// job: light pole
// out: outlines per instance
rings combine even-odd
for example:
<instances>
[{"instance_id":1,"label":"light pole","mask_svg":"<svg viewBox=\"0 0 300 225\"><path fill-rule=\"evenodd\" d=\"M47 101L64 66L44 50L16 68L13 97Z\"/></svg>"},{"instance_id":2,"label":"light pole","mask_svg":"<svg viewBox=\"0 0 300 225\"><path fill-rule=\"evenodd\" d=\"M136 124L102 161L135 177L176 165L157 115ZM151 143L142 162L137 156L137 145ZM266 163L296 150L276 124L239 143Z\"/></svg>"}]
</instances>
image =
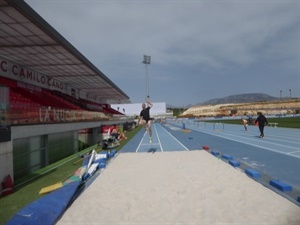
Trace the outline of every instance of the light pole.
<instances>
[{"instance_id":1,"label":"light pole","mask_svg":"<svg viewBox=\"0 0 300 225\"><path fill-rule=\"evenodd\" d=\"M291 89L289 89L290 95L290 99L292 95L291 94Z\"/></svg>"},{"instance_id":2,"label":"light pole","mask_svg":"<svg viewBox=\"0 0 300 225\"><path fill-rule=\"evenodd\" d=\"M280 99L282 96L282 90L280 90Z\"/></svg>"},{"instance_id":3,"label":"light pole","mask_svg":"<svg viewBox=\"0 0 300 225\"><path fill-rule=\"evenodd\" d=\"M151 61L151 56L144 55L143 58L142 64L143 62L145 65L145 71L146 87L146 97L149 97L149 86L148 71L148 66L146 65L149 65Z\"/></svg>"}]
</instances>

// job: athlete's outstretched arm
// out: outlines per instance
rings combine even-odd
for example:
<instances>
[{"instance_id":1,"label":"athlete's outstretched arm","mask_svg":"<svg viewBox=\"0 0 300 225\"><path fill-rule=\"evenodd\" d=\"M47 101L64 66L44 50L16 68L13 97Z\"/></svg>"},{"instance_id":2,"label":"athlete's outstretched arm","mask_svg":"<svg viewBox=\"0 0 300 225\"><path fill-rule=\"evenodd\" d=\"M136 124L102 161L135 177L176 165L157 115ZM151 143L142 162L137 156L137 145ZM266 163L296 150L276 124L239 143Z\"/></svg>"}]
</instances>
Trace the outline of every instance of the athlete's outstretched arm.
<instances>
[{"instance_id":1,"label":"athlete's outstretched arm","mask_svg":"<svg viewBox=\"0 0 300 225\"><path fill-rule=\"evenodd\" d=\"M148 96L146 100L146 101L149 107L152 108L153 105L150 101Z\"/></svg>"}]
</instances>

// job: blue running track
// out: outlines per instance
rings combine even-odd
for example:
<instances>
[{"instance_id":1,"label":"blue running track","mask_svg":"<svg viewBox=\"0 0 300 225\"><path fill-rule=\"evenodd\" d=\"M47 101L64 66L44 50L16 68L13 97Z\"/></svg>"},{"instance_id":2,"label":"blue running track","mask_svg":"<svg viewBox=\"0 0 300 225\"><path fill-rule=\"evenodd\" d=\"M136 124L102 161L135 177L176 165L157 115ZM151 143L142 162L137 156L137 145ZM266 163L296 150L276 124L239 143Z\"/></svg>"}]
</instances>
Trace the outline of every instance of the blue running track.
<instances>
[{"instance_id":1,"label":"blue running track","mask_svg":"<svg viewBox=\"0 0 300 225\"><path fill-rule=\"evenodd\" d=\"M248 131L245 131L243 125L235 125L216 123L195 122L194 120L168 120L166 124L152 123L153 140L150 144L148 133L143 129L121 149L120 153L127 152L147 152L151 153L169 151L189 151L202 149L204 145L209 146L210 150L214 150L223 154L229 154L236 160L251 167L260 172L266 174L271 177L285 182L300 190L300 129L295 129L272 127L265 127L265 136L263 139L259 137L259 131L257 126L248 126Z\"/></svg>"}]
</instances>

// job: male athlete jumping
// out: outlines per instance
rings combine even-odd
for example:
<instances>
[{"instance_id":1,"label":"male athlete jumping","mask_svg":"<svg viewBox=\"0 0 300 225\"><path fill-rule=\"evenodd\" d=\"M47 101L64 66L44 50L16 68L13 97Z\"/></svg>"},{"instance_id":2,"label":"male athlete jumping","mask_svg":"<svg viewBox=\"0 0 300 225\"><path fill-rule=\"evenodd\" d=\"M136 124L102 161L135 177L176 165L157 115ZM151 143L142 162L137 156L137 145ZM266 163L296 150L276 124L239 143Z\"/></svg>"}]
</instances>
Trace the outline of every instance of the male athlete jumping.
<instances>
[{"instance_id":1,"label":"male athlete jumping","mask_svg":"<svg viewBox=\"0 0 300 225\"><path fill-rule=\"evenodd\" d=\"M149 101L149 97L147 97L146 102L148 105L148 107L147 108L145 103L142 104L142 109L140 113L140 117L138 123L139 124L143 126L149 134L150 139L150 143L152 143L152 132L151 123L150 112L150 108L152 108L153 104Z\"/></svg>"}]
</instances>

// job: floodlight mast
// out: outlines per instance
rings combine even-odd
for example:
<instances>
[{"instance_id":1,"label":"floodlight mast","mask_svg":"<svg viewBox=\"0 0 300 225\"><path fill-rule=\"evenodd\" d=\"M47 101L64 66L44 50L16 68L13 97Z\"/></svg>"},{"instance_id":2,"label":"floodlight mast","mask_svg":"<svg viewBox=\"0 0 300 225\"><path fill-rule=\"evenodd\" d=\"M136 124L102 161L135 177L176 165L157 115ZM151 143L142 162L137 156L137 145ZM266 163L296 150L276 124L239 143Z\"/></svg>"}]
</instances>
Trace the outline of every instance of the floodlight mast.
<instances>
[{"instance_id":1,"label":"floodlight mast","mask_svg":"<svg viewBox=\"0 0 300 225\"><path fill-rule=\"evenodd\" d=\"M148 66L151 62L151 56L145 55L144 54L142 63L146 64L145 65L145 72L146 88L146 96L147 98L151 97L149 95L149 85L148 70Z\"/></svg>"}]
</instances>

